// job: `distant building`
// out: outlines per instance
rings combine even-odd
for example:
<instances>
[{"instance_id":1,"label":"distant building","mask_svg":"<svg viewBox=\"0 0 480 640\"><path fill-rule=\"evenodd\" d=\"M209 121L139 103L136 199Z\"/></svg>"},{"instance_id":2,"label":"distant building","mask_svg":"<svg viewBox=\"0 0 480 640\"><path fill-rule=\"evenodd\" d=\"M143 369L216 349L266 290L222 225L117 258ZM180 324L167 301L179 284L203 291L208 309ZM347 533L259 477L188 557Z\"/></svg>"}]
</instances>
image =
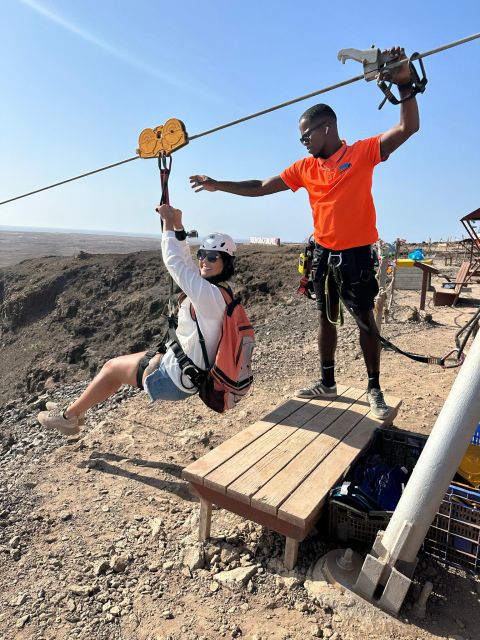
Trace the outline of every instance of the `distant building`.
<instances>
[{"instance_id":1,"label":"distant building","mask_svg":"<svg viewBox=\"0 0 480 640\"><path fill-rule=\"evenodd\" d=\"M270 237L250 237L249 240L250 244L264 244L271 245L280 246L280 238Z\"/></svg>"}]
</instances>

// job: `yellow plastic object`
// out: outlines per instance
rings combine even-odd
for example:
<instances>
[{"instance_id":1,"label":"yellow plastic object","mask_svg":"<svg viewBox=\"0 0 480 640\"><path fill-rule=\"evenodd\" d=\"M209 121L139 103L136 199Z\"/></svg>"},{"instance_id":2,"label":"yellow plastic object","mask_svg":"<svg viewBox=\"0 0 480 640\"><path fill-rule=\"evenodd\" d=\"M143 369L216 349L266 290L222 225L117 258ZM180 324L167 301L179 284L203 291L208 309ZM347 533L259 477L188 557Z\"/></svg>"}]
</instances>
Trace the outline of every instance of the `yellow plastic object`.
<instances>
[{"instance_id":1,"label":"yellow plastic object","mask_svg":"<svg viewBox=\"0 0 480 640\"><path fill-rule=\"evenodd\" d=\"M462 460L458 469L458 474L461 476L476 488L480 488L480 446L475 444L470 444Z\"/></svg>"},{"instance_id":2,"label":"yellow plastic object","mask_svg":"<svg viewBox=\"0 0 480 640\"><path fill-rule=\"evenodd\" d=\"M308 264L309 258L305 253L301 253L300 255L299 253L298 272L302 275L306 275L308 271Z\"/></svg>"},{"instance_id":3,"label":"yellow plastic object","mask_svg":"<svg viewBox=\"0 0 480 640\"><path fill-rule=\"evenodd\" d=\"M413 267L415 262L420 262L424 264L432 265L433 261L432 259L427 259L416 261L415 261L411 259L399 259L396 261L397 267Z\"/></svg>"},{"instance_id":4,"label":"yellow plastic object","mask_svg":"<svg viewBox=\"0 0 480 640\"><path fill-rule=\"evenodd\" d=\"M139 146L136 153L143 158L150 158L157 157L162 153L168 155L174 151L188 144L188 136L184 124L180 119L172 118L166 121L165 125L159 125L153 129L147 128L142 131L139 136Z\"/></svg>"}]
</instances>

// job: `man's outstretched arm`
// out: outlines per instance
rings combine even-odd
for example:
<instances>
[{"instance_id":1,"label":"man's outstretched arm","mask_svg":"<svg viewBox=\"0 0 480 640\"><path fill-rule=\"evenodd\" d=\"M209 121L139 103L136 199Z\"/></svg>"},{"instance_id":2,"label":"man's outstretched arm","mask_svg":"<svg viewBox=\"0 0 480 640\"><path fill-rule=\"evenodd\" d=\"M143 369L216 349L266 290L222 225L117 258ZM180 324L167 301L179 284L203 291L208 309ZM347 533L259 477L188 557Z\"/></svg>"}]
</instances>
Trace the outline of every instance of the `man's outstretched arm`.
<instances>
[{"instance_id":1,"label":"man's outstretched arm","mask_svg":"<svg viewBox=\"0 0 480 640\"><path fill-rule=\"evenodd\" d=\"M386 158L407 140L408 138L419 130L419 114L417 102L415 96L413 98L400 104L400 122L396 125L381 135L380 150L382 159ZM392 81L399 86L400 97L404 98L410 95L411 90L408 86L411 80L411 72L403 48L395 47L390 51L397 52L399 61L405 58L405 64L396 68L393 73Z\"/></svg>"},{"instance_id":2,"label":"man's outstretched arm","mask_svg":"<svg viewBox=\"0 0 480 640\"><path fill-rule=\"evenodd\" d=\"M276 176L263 180L250 180L237 182L227 181L218 181L204 175L195 175L190 177L191 187L197 192L204 190L212 192L216 190L243 196L254 197L268 195L289 189L280 176Z\"/></svg>"}]
</instances>

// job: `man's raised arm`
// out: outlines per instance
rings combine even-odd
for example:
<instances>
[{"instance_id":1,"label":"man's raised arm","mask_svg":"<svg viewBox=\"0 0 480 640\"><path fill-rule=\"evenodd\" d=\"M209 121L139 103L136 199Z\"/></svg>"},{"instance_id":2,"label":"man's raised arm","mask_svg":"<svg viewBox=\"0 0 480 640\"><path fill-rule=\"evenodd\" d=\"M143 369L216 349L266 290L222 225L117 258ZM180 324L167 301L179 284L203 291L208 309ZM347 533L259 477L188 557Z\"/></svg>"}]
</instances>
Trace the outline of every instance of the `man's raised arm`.
<instances>
[{"instance_id":1,"label":"man's raised arm","mask_svg":"<svg viewBox=\"0 0 480 640\"><path fill-rule=\"evenodd\" d=\"M380 147L381 159L385 159L408 139L408 138L419 130L419 113L416 98L414 97L400 104L400 119L399 123L381 135ZM397 54L398 61L405 60L405 64L397 67L392 75L392 81L398 85L401 99L407 97L412 93L411 82L411 74L405 53L403 48L396 47L389 50Z\"/></svg>"},{"instance_id":2,"label":"man's raised arm","mask_svg":"<svg viewBox=\"0 0 480 640\"><path fill-rule=\"evenodd\" d=\"M263 180L251 180L235 182L229 181L218 181L204 175L195 175L190 177L191 187L197 192L204 190L212 192L215 191L221 191L237 195L253 197L268 195L289 189L280 176L276 176Z\"/></svg>"}]
</instances>

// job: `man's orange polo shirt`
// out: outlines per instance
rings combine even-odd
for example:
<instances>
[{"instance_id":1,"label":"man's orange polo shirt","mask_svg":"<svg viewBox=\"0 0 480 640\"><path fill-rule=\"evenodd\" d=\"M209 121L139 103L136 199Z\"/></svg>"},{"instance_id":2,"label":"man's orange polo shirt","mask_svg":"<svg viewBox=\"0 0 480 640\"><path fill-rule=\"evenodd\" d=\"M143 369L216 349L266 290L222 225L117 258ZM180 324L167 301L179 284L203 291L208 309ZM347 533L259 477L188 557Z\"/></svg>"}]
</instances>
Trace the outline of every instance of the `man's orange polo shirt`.
<instances>
[{"instance_id":1,"label":"man's orange polo shirt","mask_svg":"<svg viewBox=\"0 0 480 640\"><path fill-rule=\"evenodd\" d=\"M329 249L339 250L371 244L379 238L376 226L376 214L371 191L372 185L373 169L381 161L380 152L380 134L378 136L358 141L348 147L344 141L341 148L326 160L319 158L309 157L299 160L283 171L279 176L293 192L303 187L308 191L314 225L314 238L317 243Z\"/></svg>"}]
</instances>

